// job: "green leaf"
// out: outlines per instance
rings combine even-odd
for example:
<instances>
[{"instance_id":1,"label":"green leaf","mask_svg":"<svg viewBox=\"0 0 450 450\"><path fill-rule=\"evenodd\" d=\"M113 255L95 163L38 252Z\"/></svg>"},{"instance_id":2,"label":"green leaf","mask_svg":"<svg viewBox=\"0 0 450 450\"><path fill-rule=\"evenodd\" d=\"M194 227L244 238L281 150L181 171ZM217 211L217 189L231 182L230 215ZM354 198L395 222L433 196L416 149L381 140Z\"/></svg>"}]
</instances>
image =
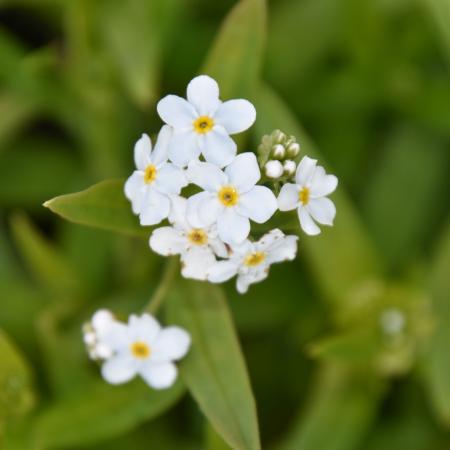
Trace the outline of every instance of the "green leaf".
<instances>
[{"instance_id":1,"label":"green leaf","mask_svg":"<svg viewBox=\"0 0 450 450\"><path fill-rule=\"evenodd\" d=\"M163 413L179 400L184 391L182 384L178 383L169 389L160 391L151 390L140 379L123 386L111 386L102 381L95 383L89 388L84 390L82 396L77 395L51 405L37 417L35 424L35 439L44 449L50 449L70 446L77 447L95 443L108 438L112 438L128 432L142 423L152 419Z\"/></svg>"},{"instance_id":2,"label":"green leaf","mask_svg":"<svg viewBox=\"0 0 450 450\"><path fill-rule=\"evenodd\" d=\"M191 393L210 422L223 439L235 450L255 450L260 448L255 402L252 392L245 364L227 304L221 289L213 285L182 281L168 297L168 318L170 323L175 323L187 329L192 336L192 346L188 356L181 364L181 374Z\"/></svg>"},{"instance_id":3,"label":"green leaf","mask_svg":"<svg viewBox=\"0 0 450 450\"><path fill-rule=\"evenodd\" d=\"M205 448L208 450L229 450L231 449L224 441L220 436L208 422L205 422L205 439L206 443Z\"/></svg>"},{"instance_id":4,"label":"green leaf","mask_svg":"<svg viewBox=\"0 0 450 450\"><path fill-rule=\"evenodd\" d=\"M316 277L318 286L329 299L339 302L357 283L362 283L366 280L380 275L380 264L379 257L361 220L347 195L343 186L339 185L336 192L331 195L337 209L337 215L334 226L330 228L324 227L321 235L313 237L306 237L302 241L302 248ZM295 117L279 96L265 85L261 90L258 98L257 107L258 111L257 132L259 137L270 132L275 129L280 129L285 132L296 136L302 147L302 155L318 158L320 165L324 162L314 144L305 132L299 125ZM298 218L294 218L296 226Z\"/></svg>"},{"instance_id":5,"label":"green leaf","mask_svg":"<svg viewBox=\"0 0 450 450\"><path fill-rule=\"evenodd\" d=\"M17 348L5 333L0 328L0 353L1 357L0 364L0 432L3 423L16 417L24 415L29 412L34 404L34 394L31 387L31 375L29 367Z\"/></svg>"},{"instance_id":6,"label":"green leaf","mask_svg":"<svg viewBox=\"0 0 450 450\"><path fill-rule=\"evenodd\" d=\"M131 0L126 2L113 2L107 1L99 2L98 22L105 39L105 45L114 59L119 73L122 77L125 85L134 101L140 106L144 106L156 98L159 80L158 74L161 64L163 45L167 37L168 31L172 28L174 20L182 6L178 0L154 0L150 2L144 2L140 0Z\"/></svg>"},{"instance_id":7,"label":"green leaf","mask_svg":"<svg viewBox=\"0 0 450 450\"><path fill-rule=\"evenodd\" d=\"M435 333L424 356L423 367L424 377L433 407L438 417L446 426L450 426L450 360L448 351L450 340L450 305L449 301L450 283L450 221L448 223L443 236L438 242L436 255L433 263L431 267L431 274L430 285L434 308L438 320Z\"/></svg>"},{"instance_id":8,"label":"green leaf","mask_svg":"<svg viewBox=\"0 0 450 450\"><path fill-rule=\"evenodd\" d=\"M250 96L255 88L258 81L261 65L266 35L266 0L241 0L228 15L222 26L203 66L202 72L210 75L219 82L222 96L224 98L245 96Z\"/></svg>"},{"instance_id":9,"label":"green leaf","mask_svg":"<svg viewBox=\"0 0 450 450\"><path fill-rule=\"evenodd\" d=\"M29 269L35 277L45 288L59 296L77 296L83 291L82 284L75 270L59 251L50 243L24 214L15 214L11 220L13 234L17 245Z\"/></svg>"},{"instance_id":10,"label":"green leaf","mask_svg":"<svg viewBox=\"0 0 450 450\"><path fill-rule=\"evenodd\" d=\"M316 379L316 385L307 411L303 411L290 436L284 444L280 446L278 450L309 450L313 449L334 450L354 450L359 449L363 438L374 420L383 389L382 384L369 373L353 373L350 369L335 365L329 364L322 367Z\"/></svg>"},{"instance_id":11,"label":"green leaf","mask_svg":"<svg viewBox=\"0 0 450 450\"><path fill-rule=\"evenodd\" d=\"M134 236L139 236L143 237L148 235L148 230L144 227L140 226L137 217L133 215L130 203L123 194L124 180L117 179L103 181L83 191L71 194L63 195L52 199L44 203L44 206L48 208L55 213L70 221L84 225Z\"/></svg>"},{"instance_id":12,"label":"green leaf","mask_svg":"<svg viewBox=\"0 0 450 450\"><path fill-rule=\"evenodd\" d=\"M439 202L431 202L430 198L438 198L444 188L447 175L448 148L432 136L411 127L400 127L389 137L372 178L368 180L361 202L364 214L372 235L389 266L396 268L420 251L424 241L432 231L430 224L434 223L445 211L446 205Z\"/></svg>"}]
</instances>

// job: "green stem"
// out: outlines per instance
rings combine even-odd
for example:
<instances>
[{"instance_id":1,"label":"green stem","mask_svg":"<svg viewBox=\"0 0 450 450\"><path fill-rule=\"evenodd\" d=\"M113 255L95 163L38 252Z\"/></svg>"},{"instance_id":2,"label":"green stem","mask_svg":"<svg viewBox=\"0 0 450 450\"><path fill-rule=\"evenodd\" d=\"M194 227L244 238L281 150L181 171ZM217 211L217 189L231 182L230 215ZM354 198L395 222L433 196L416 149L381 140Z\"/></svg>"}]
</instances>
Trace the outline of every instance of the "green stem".
<instances>
[{"instance_id":1,"label":"green stem","mask_svg":"<svg viewBox=\"0 0 450 450\"><path fill-rule=\"evenodd\" d=\"M149 302L145 308L145 311L149 313L155 315L162 303L166 297L169 290L172 284L178 267L178 263L176 258L170 258L166 264L161 280L157 288L153 294Z\"/></svg>"}]
</instances>

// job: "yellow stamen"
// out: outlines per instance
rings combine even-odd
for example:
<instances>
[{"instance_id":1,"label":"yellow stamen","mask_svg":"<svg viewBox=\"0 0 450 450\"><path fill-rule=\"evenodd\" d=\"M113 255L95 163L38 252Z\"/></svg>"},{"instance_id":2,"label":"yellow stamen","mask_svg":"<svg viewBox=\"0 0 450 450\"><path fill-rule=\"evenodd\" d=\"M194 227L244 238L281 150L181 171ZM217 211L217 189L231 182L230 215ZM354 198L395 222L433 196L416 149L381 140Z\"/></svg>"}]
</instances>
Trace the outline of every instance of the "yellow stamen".
<instances>
[{"instance_id":1,"label":"yellow stamen","mask_svg":"<svg viewBox=\"0 0 450 450\"><path fill-rule=\"evenodd\" d=\"M147 166L144 173L144 181L146 184L150 184L154 182L156 178L157 172L157 171L156 167L152 164L151 164Z\"/></svg>"},{"instance_id":2,"label":"yellow stamen","mask_svg":"<svg viewBox=\"0 0 450 450\"><path fill-rule=\"evenodd\" d=\"M151 350L149 346L144 342L140 341L135 341L130 347L132 353L135 358L142 359L146 359L150 356L151 352Z\"/></svg>"},{"instance_id":3,"label":"yellow stamen","mask_svg":"<svg viewBox=\"0 0 450 450\"><path fill-rule=\"evenodd\" d=\"M247 266L252 267L256 266L260 264L265 260L266 256L264 252L257 252L249 254L248 254L243 263Z\"/></svg>"},{"instance_id":4,"label":"yellow stamen","mask_svg":"<svg viewBox=\"0 0 450 450\"><path fill-rule=\"evenodd\" d=\"M196 245L205 245L208 241L208 237L204 230L200 229L192 229L188 234L187 236L190 242Z\"/></svg>"},{"instance_id":5,"label":"yellow stamen","mask_svg":"<svg viewBox=\"0 0 450 450\"><path fill-rule=\"evenodd\" d=\"M309 188L305 187L303 187L299 192L299 200L303 205L307 205L309 203L310 199L310 192Z\"/></svg>"},{"instance_id":6,"label":"yellow stamen","mask_svg":"<svg viewBox=\"0 0 450 450\"><path fill-rule=\"evenodd\" d=\"M239 195L237 191L234 187L230 186L223 186L218 193L218 197L220 201L224 206L229 207L233 206L237 203L239 199Z\"/></svg>"},{"instance_id":7,"label":"yellow stamen","mask_svg":"<svg viewBox=\"0 0 450 450\"><path fill-rule=\"evenodd\" d=\"M204 134L208 132L212 129L214 125L214 121L211 117L207 116L199 116L193 123L194 129L197 133L202 134Z\"/></svg>"}]
</instances>

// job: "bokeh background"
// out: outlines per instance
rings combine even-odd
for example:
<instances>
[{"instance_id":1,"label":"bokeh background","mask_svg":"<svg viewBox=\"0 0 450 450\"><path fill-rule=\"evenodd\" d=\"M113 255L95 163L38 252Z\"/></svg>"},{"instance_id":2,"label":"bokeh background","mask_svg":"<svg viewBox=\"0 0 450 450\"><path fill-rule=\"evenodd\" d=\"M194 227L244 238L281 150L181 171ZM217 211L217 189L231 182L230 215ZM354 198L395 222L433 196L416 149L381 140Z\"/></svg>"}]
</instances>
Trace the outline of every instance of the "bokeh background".
<instances>
[{"instance_id":1,"label":"bokeh background","mask_svg":"<svg viewBox=\"0 0 450 450\"><path fill-rule=\"evenodd\" d=\"M257 403L263 447L287 450L450 450L450 157L450 2L444 0L269 0L266 29L259 28L247 17L234 24L236 43L230 54L214 53L219 81L228 87L227 69L247 44L251 58L261 55L261 61L234 68L235 88L225 88L224 97L244 95L255 102L259 113L256 128L246 136L245 149L255 149L261 137L276 128L296 135L304 153L315 155L340 179L336 227L313 239L301 234L299 257L295 262L274 267L269 279L240 297L230 282L226 287L227 297L241 341ZM161 125L154 105L166 93L184 94L186 83L202 69L228 12L239 2L224 0L70 0L1 0L0 9L0 442L5 450L84 449L220 450L228 448L210 428L192 398L179 386L158 415L146 410L139 381L115 397L109 387L92 390L99 382L98 368L85 357L79 328L95 309L106 306L123 315L142 309L161 277L164 260L150 252L145 241L70 223L44 209L43 202L58 195L78 191L105 179L125 177L132 172L132 146L142 132L156 133ZM257 75L250 90L243 82L253 70ZM242 4L263 3L258 0L242 0Z\"/></svg>"}]
</instances>

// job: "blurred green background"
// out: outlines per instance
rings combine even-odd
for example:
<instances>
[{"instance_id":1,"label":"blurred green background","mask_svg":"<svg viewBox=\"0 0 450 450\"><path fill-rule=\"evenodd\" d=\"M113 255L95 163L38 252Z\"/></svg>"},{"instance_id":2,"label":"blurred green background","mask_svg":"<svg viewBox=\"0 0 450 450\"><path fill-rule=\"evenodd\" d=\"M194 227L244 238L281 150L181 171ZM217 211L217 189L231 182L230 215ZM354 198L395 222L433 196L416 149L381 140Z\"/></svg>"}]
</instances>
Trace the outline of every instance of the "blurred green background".
<instances>
[{"instance_id":1,"label":"blurred green background","mask_svg":"<svg viewBox=\"0 0 450 450\"><path fill-rule=\"evenodd\" d=\"M98 307L108 307L123 315L142 309L156 287L164 266L164 259L151 253L144 240L71 224L42 207L43 202L58 195L78 191L105 179L129 176L132 170L132 146L142 132L156 133L161 125L154 106L167 93L183 94L188 81L204 69L223 85L223 98L243 96L256 102L258 122L246 138L245 149L255 149L262 135L277 128L297 136L304 153L315 156L339 177L336 226L315 239L301 234L297 261L274 267L268 280L239 297L231 282L225 288L248 367L257 404L262 447L283 450L450 450L450 2L446 0L271 0L266 6L262 0L124 0L0 0L0 443L6 450L83 449L222 450L228 448L205 420L182 383L160 397L145 399L140 381L123 388L112 388L101 383L97 367L86 358L79 328ZM235 5L240 9L220 32L221 24Z\"/></svg>"}]
</instances>

